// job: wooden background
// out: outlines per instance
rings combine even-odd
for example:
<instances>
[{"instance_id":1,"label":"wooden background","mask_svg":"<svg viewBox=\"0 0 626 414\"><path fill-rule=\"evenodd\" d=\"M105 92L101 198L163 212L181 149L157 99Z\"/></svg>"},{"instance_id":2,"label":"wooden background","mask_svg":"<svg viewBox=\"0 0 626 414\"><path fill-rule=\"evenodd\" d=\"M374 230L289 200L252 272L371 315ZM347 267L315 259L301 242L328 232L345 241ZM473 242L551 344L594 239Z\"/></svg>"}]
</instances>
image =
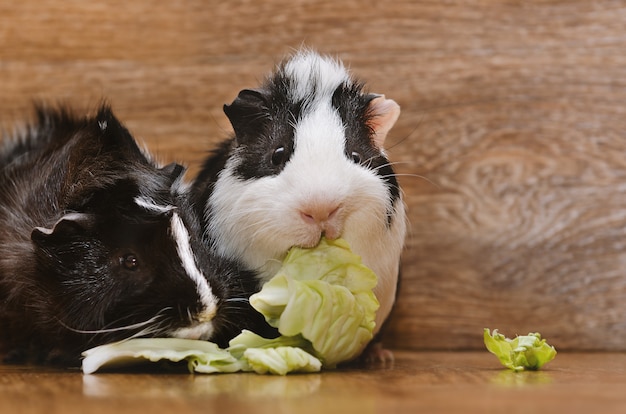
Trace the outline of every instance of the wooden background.
<instances>
[{"instance_id":1,"label":"wooden background","mask_svg":"<svg viewBox=\"0 0 626 414\"><path fill-rule=\"evenodd\" d=\"M283 56L302 44L341 57L373 92L383 93L399 102L403 112L391 135L390 156L397 164L410 213L411 231L404 257L402 292L386 338L388 346L406 349L481 349L483 327L498 328L509 336L540 330L559 350L626 350L626 2L609 0L463 1L305 1L301 0L233 1L90 1L0 0L0 123L8 130L31 116L32 99L67 102L80 109L90 110L104 97L131 131L164 161L177 160L189 164L192 178L207 150L231 131L221 105L231 101L240 89L254 86Z\"/></svg>"}]
</instances>

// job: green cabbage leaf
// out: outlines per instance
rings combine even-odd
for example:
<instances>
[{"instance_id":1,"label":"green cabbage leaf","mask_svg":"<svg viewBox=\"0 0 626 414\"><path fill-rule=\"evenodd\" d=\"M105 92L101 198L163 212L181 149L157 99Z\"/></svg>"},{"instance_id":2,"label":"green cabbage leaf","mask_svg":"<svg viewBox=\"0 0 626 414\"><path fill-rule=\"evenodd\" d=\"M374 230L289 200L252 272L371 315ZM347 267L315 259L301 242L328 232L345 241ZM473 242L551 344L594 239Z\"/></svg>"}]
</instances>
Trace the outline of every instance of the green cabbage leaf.
<instances>
[{"instance_id":1,"label":"green cabbage leaf","mask_svg":"<svg viewBox=\"0 0 626 414\"><path fill-rule=\"evenodd\" d=\"M165 360L174 362L187 361L189 370L207 373L220 372L234 372L247 369L245 363L235 358L227 351L219 348L216 344L204 341L176 338L136 338L128 340L102 345L83 352L82 370L86 374L93 373L105 366L111 368L147 361L154 362Z\"/></svg>"},{"instance_id":2,"label":"green cabbage leaf","mask_svg":"<svg viewBox=\"0 0 626 414\"><path fill-rule=\"evenodd\" d=\"M359 355L372 338L372 333L375 326L375 316L379 304L372 290L377 285L377 276L368 268L362 264L359 256L351 252L348 244L343 240L329 240L323 239L315 249L307 249L295 248L291 249L278 273L262 287L261 291L250 297L250 303L258 311L264 315L268 323L277 328L282 336L303 339L299 346L311 352L322 361L323 365L331 368L344 361L350 360Z\"/></svg>"},{"instance_id":3,"label":"green cabbage leaf","mask_svg":"<svg viewBox=\"0 0 626 414\"><path fill-rule=\"evenodd\" d=\"M524 336L518 336L514 339L510 339L499 333L497 329L493 329L493 335L488 328L484 328L484 342L488 350L498 357L499 361L506 367L514 371L533 370L538 370L545 364L554 359L557 353L555 348L547 344L546 340L541 338L540 333L530 333Z\"/></svg>"}]
</instances>

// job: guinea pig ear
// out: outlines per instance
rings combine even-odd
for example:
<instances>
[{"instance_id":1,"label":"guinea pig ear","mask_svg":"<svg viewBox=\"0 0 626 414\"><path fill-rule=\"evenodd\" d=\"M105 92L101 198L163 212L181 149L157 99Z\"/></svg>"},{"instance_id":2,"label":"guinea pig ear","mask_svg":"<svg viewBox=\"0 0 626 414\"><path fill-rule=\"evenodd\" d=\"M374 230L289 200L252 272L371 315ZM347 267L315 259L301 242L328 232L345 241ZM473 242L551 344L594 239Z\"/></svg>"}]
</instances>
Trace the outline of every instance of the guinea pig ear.
<instances>
[{"instance_id":1,"label":"guinea pig ear","mask_svg":"<svg viewBox=\"0 0 626 414\"><path fill-rule=\"evenodd\" d=\"M134 138L114 114L111 108L107 105L102 105L99 109L97 114L95 120L100 131L100 137L101 143L106 151L110 151L118 157L121 155L126 159L139 161L143 163L148 163L148 160L137 144Z\"/></svg>"},{"instance_id":2,"label":"guinea pig ear","mask_svg":"<svg viewBox=\"0 0 626 414\"><path fill-rule=\"evenodd\" d=\"M187 169L184 166L174 162L160 168L160 171L167 175L172 181L175 181L181 179Z\"/></svg>"},{"instance_id":3,"label":"guinea pig ear","mask_svg":"<svg viewBox=\"0 0 626 414\"><path fill-rule=\"evenodd\" d=\"M260 125L265 120L268 109L268 99L267 92L261 89L245 89L240 91L236 99L229 105L224 105L224 111L231 123L238 139L253 134L258 131Z\"/></svg>"},{"instance_id":4,"label":"guinea pig ear","mask_svg":"<svg viewBox=\"0 0 626 414\"><path fill-rule=\"evenodd\" d=\"M95 223L95 219L92 215L83 213L68 213L57 221L51 229L42 227L37 227L32 230L31 235L31 240L39 245L45 244L47 240L62 238L66 238L70 236L81 234L93 227Z\"/></svg>"},{"instance_id":5,"label":"guinea pig ear","mask_svg":"<svg viewBox=\"0 0 626 414\"><path fill-rule=\"evenodd\" d=\"M374 133L373 140L376 147L382 151L384 147L384 143L388 133L394 125L400 114L400 106L394 101L390 99L386 99L384 95L373 95L368 107L368 125Z\"/></svg>"}]
</instances>

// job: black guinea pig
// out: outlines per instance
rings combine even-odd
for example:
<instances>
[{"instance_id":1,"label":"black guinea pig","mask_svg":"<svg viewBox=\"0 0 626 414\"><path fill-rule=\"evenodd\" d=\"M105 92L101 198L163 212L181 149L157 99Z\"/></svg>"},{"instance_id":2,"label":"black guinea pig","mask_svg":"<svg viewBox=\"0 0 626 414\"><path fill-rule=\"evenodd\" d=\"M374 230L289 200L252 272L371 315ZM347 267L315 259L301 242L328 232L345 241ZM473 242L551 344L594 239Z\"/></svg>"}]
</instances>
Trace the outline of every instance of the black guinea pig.
<instances>
[{"instance_id":1,"label":"black guinea pig","mask_svg":"<svg viewBox=\"0 0 626 414\"><path fill-rule=\"evenodd\" d=\"M0 338L0 349L8 360L20 362L74 364L79 361L80 353L90 347L135 336L163 336L211 340L222 346L249 324L256 326L262 323L262 317L250 309L247 299L256 287L253 277L238 268L237 263L213 256L200 239L201 227L190 204L182 178L184 168L176 164L159 168L149 155L140 149L128 131L104 104L95 117L79 117L64 109L37 108L37 120L15 136L5 139L0 154Z\"/></svg>"},{"instance_id":2,"label":"black guinea pig","mask_svg":"<svg viewBox=\"0 0 626 414\"><path fill-rule=\"evenodd\" d=\"M399 116L400 108L395 102L381 95L364 92L363 84L353 78L340 61L305 49L282 62L259 88L242 90L232 104L223 106L234 130L234 136L224 142L208 157L193 184L192 196L202 218L206 241L223 257L242 261L248 269L256 272L260 283L272 278L291 246L310 247L317 245L321 237L346 239L351 247L377 275L379 280L374 292L380 303L376 319L376 333L387 318L395 301L407 222L402 193L393 168L384 148L385 138Z\"/></svg>"}]
</instances>

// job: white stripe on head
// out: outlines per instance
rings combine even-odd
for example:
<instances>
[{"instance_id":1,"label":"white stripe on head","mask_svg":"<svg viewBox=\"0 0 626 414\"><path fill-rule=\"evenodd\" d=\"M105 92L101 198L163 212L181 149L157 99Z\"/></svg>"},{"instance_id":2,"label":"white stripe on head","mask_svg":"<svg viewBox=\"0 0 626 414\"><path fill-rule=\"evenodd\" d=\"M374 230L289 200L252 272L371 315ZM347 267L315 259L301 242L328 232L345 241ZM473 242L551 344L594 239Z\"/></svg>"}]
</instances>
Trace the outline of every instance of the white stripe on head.
<instances>
[{"instance_id":1,"label":"white stripe on head","mask_svg":"<svg viewBox=\"0 0 626 414\"><path fill-rule=\"evenodd\" d=\"M197 267L192 249L190 243L190 239L188 231L181 218L174 212L171 219L171 224L172 234L177 246L177 251L182 263L183 267L191 279L195 282L200 299L204 307L199 316L208 319L213 317L217 310L217 305L218 299L214 296L211 288L207 280L201 270Z\"/></svg>"},{"instance_id":2,"label":"white stripe on head","mask_svg":"<svg viewBox=\"0 0 626 414\"><path fill-rule=\"evenodd\" d=\"M157 204L154 200L148 197L142 196L137 196L134 200L137 205L149 211L160 213L167 213L175 209L175 207L171 205L161 205Z\"/></svg>"},{"instance_id":3,"label":"white stripe on head","mask_svg":"<svg viewBox=\"0 0 626 414\"><path fill-rule=\"evenodd\" d=\"M285 74L294 81L294 88L290 97L295 101L299 101L308 98L318 99L331 96L335 89L342 83L352 83L348 72L340 61L331 58L327 56L322 56L315 52L304 49L289 59L284 68Z\"/></svg>"}]
</instances>

